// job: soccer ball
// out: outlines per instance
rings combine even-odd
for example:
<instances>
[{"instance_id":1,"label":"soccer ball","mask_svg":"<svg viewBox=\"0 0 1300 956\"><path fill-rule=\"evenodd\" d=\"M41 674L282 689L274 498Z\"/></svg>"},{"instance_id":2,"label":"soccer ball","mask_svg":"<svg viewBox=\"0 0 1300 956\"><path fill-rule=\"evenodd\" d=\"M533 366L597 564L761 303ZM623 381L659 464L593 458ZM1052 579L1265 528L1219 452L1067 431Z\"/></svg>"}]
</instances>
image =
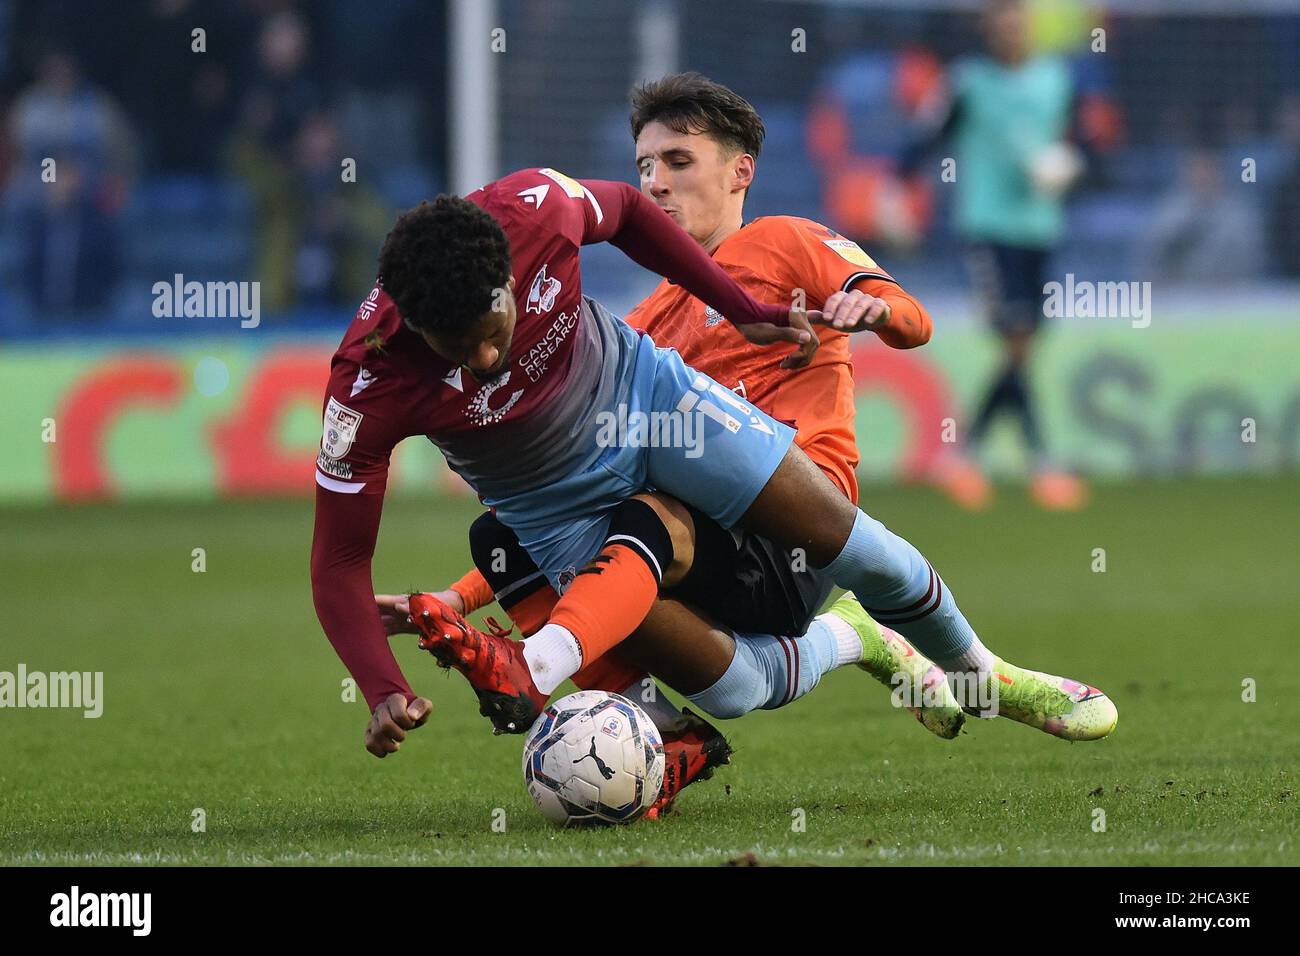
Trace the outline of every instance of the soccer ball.
<instances>
[{"instance_id":1,"label":"soccer ball","mask_svg":"<svg viewBox=\"0 0 1300 956\"><path fill-rule=\"evenodd\" d=\"M597 691L580 691L548 704L529 732L523 751L523 775L528 791L546 819L561 825L583 822L627 823L636 819L658 799L663 782L665 761L661 736L644 710L623 696Z\"/></svg>"}]
</instances>

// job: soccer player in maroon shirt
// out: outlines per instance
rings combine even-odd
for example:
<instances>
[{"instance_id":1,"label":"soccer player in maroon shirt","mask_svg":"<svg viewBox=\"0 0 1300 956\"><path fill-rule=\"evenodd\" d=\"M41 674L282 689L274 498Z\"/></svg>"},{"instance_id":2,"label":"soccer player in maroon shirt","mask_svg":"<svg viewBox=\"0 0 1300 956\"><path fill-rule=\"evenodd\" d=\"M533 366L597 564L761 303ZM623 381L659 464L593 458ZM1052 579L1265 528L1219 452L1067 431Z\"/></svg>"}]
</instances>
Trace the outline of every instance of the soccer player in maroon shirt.
<instances>
[{"instance_id":1,"label":"soccer player in maroon shirt","mask_svg":"<svg viewBox=\"0 0 1300 956\"><path fill-rule=\"evenodd\" d=\"M370 569L392 448L405 437L426 435L486 502L524 531L539 520L568 520L563 537L577 541L584 565L605 537L598 518L579 513L596 510L602 496L616 503L634 489L606 466L609 456L594 440L597 413L632 396L629 385L637 370L656 364L656 349L581 293L578 249L584 244L608 240L638 263L678 282L731 317L754 343L792 342L800 346L790 364L807 360L817 345L804 317L784 307L759 304L740 289L666 214L627 183L576 181L550 168L514 173L461 199L443 196L401 216L381 256L381 278L362 303L331 363L317 473L317 505L311 571L315 607L325 632L360 687L373 714L366 745L377 757L396 749L402 732L426 720L431 702L413 694L391 653L372 596ZM385 286L394 281L419 305L420 325L401 315ZM559 485L578 486L594 466L605 483L575 503Z\"/></svg>"}]
</instances>

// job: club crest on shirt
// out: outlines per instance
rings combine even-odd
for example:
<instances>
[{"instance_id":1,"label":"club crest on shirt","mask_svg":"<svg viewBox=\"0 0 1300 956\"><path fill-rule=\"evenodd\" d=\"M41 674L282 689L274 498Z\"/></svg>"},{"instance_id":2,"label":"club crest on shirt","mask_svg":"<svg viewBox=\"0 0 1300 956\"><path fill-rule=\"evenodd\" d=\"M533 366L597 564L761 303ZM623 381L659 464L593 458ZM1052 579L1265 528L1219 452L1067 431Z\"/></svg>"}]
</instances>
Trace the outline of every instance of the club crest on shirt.
<instances>
[{"instance_id":1,"label":"club crest on shirt","mask_svg":"<svg viewBox=\"0 0 1300 956\"><path fill-rule=\"evenodd\" d=\"M348 408L331 396L324 415L321 451L330 458L337 459L344 458L352 446L363 415Z\"/></svg>"},{"instance_id":2,"label":"club crest on shirt","mask_svg":"<svg viewBox=\"0 0 1300 956\"><path fill-rule=\"evenodd\" d=\"M533 281L526 302L526 312L542 314L549 314L562 287L561 281L547 275L548 264L543 264Z\"/></svg>"}]
</instances>

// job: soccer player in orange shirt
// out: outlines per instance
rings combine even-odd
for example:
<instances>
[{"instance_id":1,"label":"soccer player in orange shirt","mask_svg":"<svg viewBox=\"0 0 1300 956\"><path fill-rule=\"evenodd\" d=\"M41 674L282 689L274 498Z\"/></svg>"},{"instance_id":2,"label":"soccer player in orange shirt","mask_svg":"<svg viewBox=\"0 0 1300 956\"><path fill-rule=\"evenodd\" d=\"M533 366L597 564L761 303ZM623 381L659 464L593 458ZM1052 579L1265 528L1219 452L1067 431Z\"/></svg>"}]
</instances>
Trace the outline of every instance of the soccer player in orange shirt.
<instances>
[{"instance_id":1,"label":"soccer player in orange shirt","mask_svg":"<svg viewBox=\"0 0 1300 956\"><path fill-rule=\"evenodd\" d=\"M754 165L748 152L741 157L742 172L731 189L715 175L718 147L706 132L680 132L661 121L649 121L639 132L637 161L643 190L685 228L743 288L760 301L782 301L791 289L802 290L809 308L821 309L827 317L818 332L819 345L806 366L792 371L778 352L751 346L716 313L684 290L665 280L625 318L628 323L651 334L655 341L676 349L688 364L732 388L741 397L797 429L797 444L853 502L859 498L855 470L860 458L854 430L854 390L848 333L870 329L893 348L912 348L928 342L932 323L924 308L854 242L812 220L789 216L764 216L745 225L739 217ZM656 96L654 87L646 87L640 96ZM734 204L735 216L723 207Z\"/></svg>"}]
</instances>

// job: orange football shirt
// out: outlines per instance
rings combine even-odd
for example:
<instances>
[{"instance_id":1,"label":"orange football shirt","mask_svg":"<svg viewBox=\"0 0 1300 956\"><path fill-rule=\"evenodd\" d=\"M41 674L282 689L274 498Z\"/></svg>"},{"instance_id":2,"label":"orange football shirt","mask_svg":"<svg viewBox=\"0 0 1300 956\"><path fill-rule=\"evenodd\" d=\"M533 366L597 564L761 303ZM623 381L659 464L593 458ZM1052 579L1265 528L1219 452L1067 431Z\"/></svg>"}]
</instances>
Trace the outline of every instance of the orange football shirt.
<instances>
[{"instance_id":1,"label":"orange football shirt","mask_svg":"<svg viewBox=\"0 0 1300 956\"><path fill-rule=\"evenodd\" d=\"M625 318L629 324L648 333L658 346L675 348L686 362L797 430L796 442L852 502L858 499L855 469L860 459L854 428L855 408L849 334L815 325L821 343L809 366L798 370L781 369L780 363L792 350L792 345L753 346L721 315L666 279ZM720 243L713 257L753 298L766 303L790 303L795 289L804 289L807 309L818 309L831 294L854 286L891 302L891 326L905 322L911 328L895 334L890 344L921 344L929 335L929 316L855 243L813 220L775 215L754 220Z\"/></svg>"}]
</instances>

